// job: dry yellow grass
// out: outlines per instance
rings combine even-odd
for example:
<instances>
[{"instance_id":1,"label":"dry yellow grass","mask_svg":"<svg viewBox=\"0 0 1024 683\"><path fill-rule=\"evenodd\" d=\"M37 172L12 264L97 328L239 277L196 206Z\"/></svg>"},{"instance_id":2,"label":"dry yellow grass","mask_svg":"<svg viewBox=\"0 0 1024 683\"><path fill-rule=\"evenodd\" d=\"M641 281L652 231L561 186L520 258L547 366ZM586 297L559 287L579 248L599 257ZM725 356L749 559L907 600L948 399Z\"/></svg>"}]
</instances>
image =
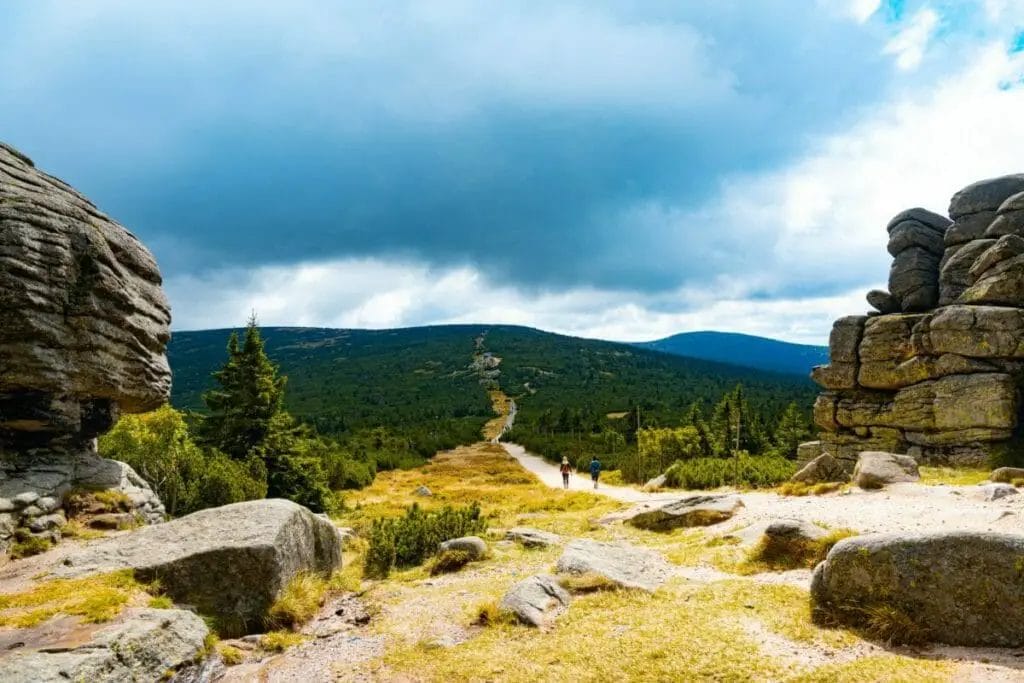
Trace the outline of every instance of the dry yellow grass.
<instances>
[{"instance_id":1,"label":"dry yellow grass","mask_svg":"<svg viewBox=\"0 0 1024 683\"><path fill-rule=\"evenodd\" d=\"M954 485L967 486L976 485L989 479L992 470L975 468L959 468L936 466L920 466L921 483L931 485Z\"/></svg>"},{"instance_id":2,"label":"dry yellow grass","mask_svg":"<svg viewBox=\"0 0 1024 683\"><path fill-rule=\"evenodd\" d=\"M488 421L483 428L483 435L485 439L489 441L500 436L504 428L510 409L510 400L504 393L499 390L491 390L489 393L492 403L492 407L496 417Z\"/></svg>"},{"instance_id":3,"label":"dry yellow grass","mask_svg":"<svg viewBox=\"0 0 1024 683\"><path fill-rule=\"evenodd\" d=\"M268 625L274 628L294 628L308 621L314 617L323 603L328 591L328 581L322 577L308 572L299 572L288 582L268 611Z\"/></svg>"},{"instance_id":4,"label":"dry yellow grass","mask_svg":"<svg viewBox=\"0 0 1024 683\"><path fill-rule=\"evenodd\" d=\"M12 594L0 595L0 626L19 628L34 626L59 613L81 617L84 621L97 623L107 621L118 615L129 602L149 596L144 592L147 587L134 579L130 570L79 579L59 579L42 582L23 592Z\"/></svg>"}]
</instances>

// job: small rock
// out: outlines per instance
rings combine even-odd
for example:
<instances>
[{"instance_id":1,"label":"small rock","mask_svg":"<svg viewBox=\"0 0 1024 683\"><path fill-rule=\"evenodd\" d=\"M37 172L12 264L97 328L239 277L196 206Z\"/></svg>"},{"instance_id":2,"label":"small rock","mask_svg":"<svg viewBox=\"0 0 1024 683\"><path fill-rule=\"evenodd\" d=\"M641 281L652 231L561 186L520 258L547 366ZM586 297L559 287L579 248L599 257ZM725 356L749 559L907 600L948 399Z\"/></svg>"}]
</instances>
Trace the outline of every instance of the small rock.
<instances>
[{"instance_id":1,"label":"small rock","mask_svg":"<svg viewBox=\"0 0 1024 683\"><path fill-rule=\"evenodd\" d=\"M643 487L644 490L654 490L663 488L666 484L667 478L666 474L661 474L646 482Z\"/></svg>"},{"instance_id":2,"label":"small rock","mask_svg":"<svg viewBox=\"0 0 1024 683\"><path fill-rule=\"evenodd\" d=\"M479 560L485 557L487 553L487 545L484 540L476 536L466 536L442 542L439 546L440 552L449 551L462 551L467 553L471 561Z\"/></svg>"},{"instance_id":3,"label":"small rock","mask_svg":"<svg viewBox=\"0 0 1024 683\"><path fill-rule=\"evenodd\" d=\"M424 497L428 497L433 495L431 490L425 485L418 486L413 493L415 495Z\"/></svg>"},{"instance_id":4,"label":"small rock","mask_svg":"<svg viewBox=\"0 0 1024 683\"><path fill-rule=\"evenodd\" d=\"M982 484L977 487L978 493L982 500L989 501L995 501L1006 497L1018 495L1019 491L1012 485L1003 483L991 483L987 484Z\"/></svg>"},{"instance_id":5,"label":"small rock","mask_svg":"<svg viewBox=\"0 0 1024 683\"><path fill-rule=\"evenodd\" d=\"M738 497L731 495L695 495L659 504L641 504L626 513L624 521L635 527L648 530L663 531L681 527L707 526L727 520L732 517L737 510L743 507L743 503Z\"/></svg>"},{"instance_id":6,"label":"small rock","mask_svg":"<svg viewBox=\"0 0 1024 683\"><path fill-rule=\"evenodd\" d=\"M500 603L501 610L514 614L522 623L539 628L547 628L557 616L565 612L571 601L571 597L567 591L559 585L555 577L548 575L536 575L528 578L512 586Z\"/></svg>"},{"instance_id":7,"label":"small rock","mask_svg":"<svg viewBox=\"0 0 1024 683\"><path fill-rule=\"evenodd\" d=\"M88 526L95 529L106 530L116 530L130 527L135 521L134 515L130 513L103 513L88 518Z\"/></svg>"},{"instance_id":8,"label":"small rock","mask_svg":"<svg viewBox=\"0 0 1024 683\"><path fill-rule=\"evenodd\" d=\"M994 470L990 477L990 481L997 483L1010 483L1017 479L1024 479L1024 468L1008 467L1001 467Z\"/></svg>"},{"instance_id":9,"label":"small rock","mask_svg":"<svg viewBox=\"0 0 1024 683\"><path fill-rule=\"evenodd\" d=\"M506 531L505 538L508 540L517 542L528 548L533 548L546 547L560 544L562 539L556 534L526 527L516 527Z\"/></svg>"},{"instance_id":10,"label":"small rock","mask_svg":"<svg viewBox=\"0 0 1024 683\"><path fill-rule=\"evenodd\" d=\"M26 492L20 493L13 497L12 502L18 507L23 507L31 505L37 501L40 497L37 492L27 491Z\"/></svg>"},{"instance_id":11,"label":"small rock","mask_svg":"<svg viewBox=\"0 0 1024 683\"><path fill-rule=\"evenodd\" d=\"M920 477L917 463L911 456L875 451L865 451L860 454L854 470L853 479L855 484L862 489L876 489L894 483L919 481Z\"/></svg>"},{"instance_id":12,"label":"small rock","mask_svg":"<svg viewBox=\"0 0 1024 683\"><path fill-rule=\"evenodd\" d=\"M59 529L66 523L66 519L62 511L53 514L43 515L31 519L28 523L29 530L35 533L39 533L53 529Z\"/></svg>"},{"instance_id":13,"label":"small rock","mask_svg":"<svg viewBox=\"0 0 1024 683\"><path fill-rule=\"evenodd\" d=\"M11 499L0 497L0 513L13 511L16 507L15 503Z\"/></svg>"},{"instance_id":14,"label":"small rock","mask_svg":"<svg viewBox=\"0 0 1024 683\"><path fill-rule=\"evenodd\" d=\"M38 507L46 514L55 510L60 506L60 502L58 499L51 496L46 496L38 499L34 504Z\"/></svg>"}]
</instances>

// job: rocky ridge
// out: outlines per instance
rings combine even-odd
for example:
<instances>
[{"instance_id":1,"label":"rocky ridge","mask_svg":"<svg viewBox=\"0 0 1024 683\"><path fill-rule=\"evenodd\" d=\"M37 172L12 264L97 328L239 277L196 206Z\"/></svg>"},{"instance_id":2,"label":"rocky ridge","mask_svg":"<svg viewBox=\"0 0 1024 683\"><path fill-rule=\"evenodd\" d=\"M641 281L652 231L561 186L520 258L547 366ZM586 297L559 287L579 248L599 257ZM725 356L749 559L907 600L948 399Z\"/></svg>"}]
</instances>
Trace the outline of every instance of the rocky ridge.
<instances>
[{"instance_id":1,"label":"rocky ridge","mask_svg":"<svg viewBox=\"0 0 1024 683\"><path fill-rule=\"evenodd\" d=\"M803 445L798 455L804 463L824 452L833 454L849 472L861 451L905 452L921 462L977 464L1008 449L1018 429L1024 340L1024 175L1013 175L976 182L954 194L946 217L919 207L898 213L888 224L888 251L893 257L888 292L874 290L866 297L876 312L837 319L830 337L830 364L814 368L811 376L823 389L814 406L815 423L820 429L820 441Z\"/></svg>"},{"instance_id":2,"label":"rocky ridge","mask_svg":"<svg viewBox=\"0 0 1024 683\"><path fill-rule=\"evenodd\" d=\"M169 336L170 312L155 259L134 235L102 213L91 202L62 181L37 170L30 159L0 142L0 552L7 548L17 532L57 537L63 521L63 497L74 488L114 489L126 494L140 520L160 521L164 509L150 487L125 465L98 458L95 438L110 428L122 412L139 412L156 408L169 398L170 374L165 352Z\"/></svg>"}]
</instances>

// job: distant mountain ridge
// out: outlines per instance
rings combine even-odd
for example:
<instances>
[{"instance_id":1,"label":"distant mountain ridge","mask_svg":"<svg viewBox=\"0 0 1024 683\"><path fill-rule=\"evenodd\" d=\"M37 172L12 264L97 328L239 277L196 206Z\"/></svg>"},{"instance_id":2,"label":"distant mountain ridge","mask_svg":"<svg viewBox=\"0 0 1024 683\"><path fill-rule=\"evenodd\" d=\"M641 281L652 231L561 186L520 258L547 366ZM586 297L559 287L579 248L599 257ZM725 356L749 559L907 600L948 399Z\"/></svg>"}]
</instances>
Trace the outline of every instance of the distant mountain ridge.
<instances>
[{"instance_id":1,"label":"distant mountain ridge","mask_svg":"<svg viewBox=\"0 0 1024 683\"><path fill-rule=\"evenodd\" d=\"M692 358L725 363L774 372L807 376L813 366L828 363L828 347L792 343L747 334L710 331L699 331L678 334L658 340L635 344L640 347Z\"/></svg>"}]
</instances>

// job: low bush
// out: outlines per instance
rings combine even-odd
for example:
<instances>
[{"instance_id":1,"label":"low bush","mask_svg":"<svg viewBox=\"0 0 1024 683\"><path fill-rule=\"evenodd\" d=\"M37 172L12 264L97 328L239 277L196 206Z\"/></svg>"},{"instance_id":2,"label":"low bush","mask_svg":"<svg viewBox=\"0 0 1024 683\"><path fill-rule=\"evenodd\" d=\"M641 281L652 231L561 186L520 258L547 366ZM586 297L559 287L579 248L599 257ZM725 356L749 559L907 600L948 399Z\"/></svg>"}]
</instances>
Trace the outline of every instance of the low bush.
<instances>
[{"instance_id":1,"label":"low bush","mask_svg":"<svg viewBox=\"0 0 1024 683\"><path fill-rule=\"evenodd\" d=\"M430 566L430 574L433 576L446 573L452 573L459 570L470 562L471 558L468 552L459 550L445 550L435 557Z\"/></svg>"},{"instance_id":2,"label":"low bush","mask_svg":"<svg viewBox=\"0 0 1024 683\"><path fill-rule=\"evenodd\" d=\"M388 575L393 568L416 566L437 552L438 545L444 541L468 535L478 535L486 531L486 521L481 518L479 505L475 503L461 508L446 507L433 512L425 512L416 503L409 507L402 518L381 518L374 521L369 534L369 545L365 561L365 571L368 576L380 578Z\"/></svg>"},{"instance_id":3,"label":"low bush","mask_svg":"<svg viewBox=\"0 0 1024 683\"><path fill-rule=\"evenodd\" d=\"M50 549L54 543L49 537L37 536L30 534L27 530L18 528L15 532L14 540L9 549L9 554L12 559L19 559L43 553Z\"/></svg>"},{"instance_id":4,"label":"low bush","mask_svg":"<svg viewBox=\"0 0 1024 683\"><path fill-rule=\"evenodd\" d=\"M518 622L517 618L510 612L502 609L496 601L489 601L481 604L475 609L472 625L485 626L495 626L505 624L514 624Z\"/></svg>"},{"instance_id":5,"label":"low bush","mask_svg":"<svg viewBox=\"0 0 1024 683\"><path fill-rule=\"evenodd\" d=\"M286 585L268 611L267 625L273 628L294 628L307 622L316 615L324 601L328 586L324 578L308 572L301 572L293 577Z\"/></svg>"},{"instance_id":6,"label":"low bush","mask_svg":"<svg viewBox=\"0 0 1024 683\"><path fill-rule=\"evenodd\" d=\"M758 488L775 486L789 479L797 471L797 466L793 461L777 456L752 456L741 454L737 457L725 458L699 458L677 461L666 470L666 486L687 489L708 489L729 485Z\"/></svg>"}]
</instances>

